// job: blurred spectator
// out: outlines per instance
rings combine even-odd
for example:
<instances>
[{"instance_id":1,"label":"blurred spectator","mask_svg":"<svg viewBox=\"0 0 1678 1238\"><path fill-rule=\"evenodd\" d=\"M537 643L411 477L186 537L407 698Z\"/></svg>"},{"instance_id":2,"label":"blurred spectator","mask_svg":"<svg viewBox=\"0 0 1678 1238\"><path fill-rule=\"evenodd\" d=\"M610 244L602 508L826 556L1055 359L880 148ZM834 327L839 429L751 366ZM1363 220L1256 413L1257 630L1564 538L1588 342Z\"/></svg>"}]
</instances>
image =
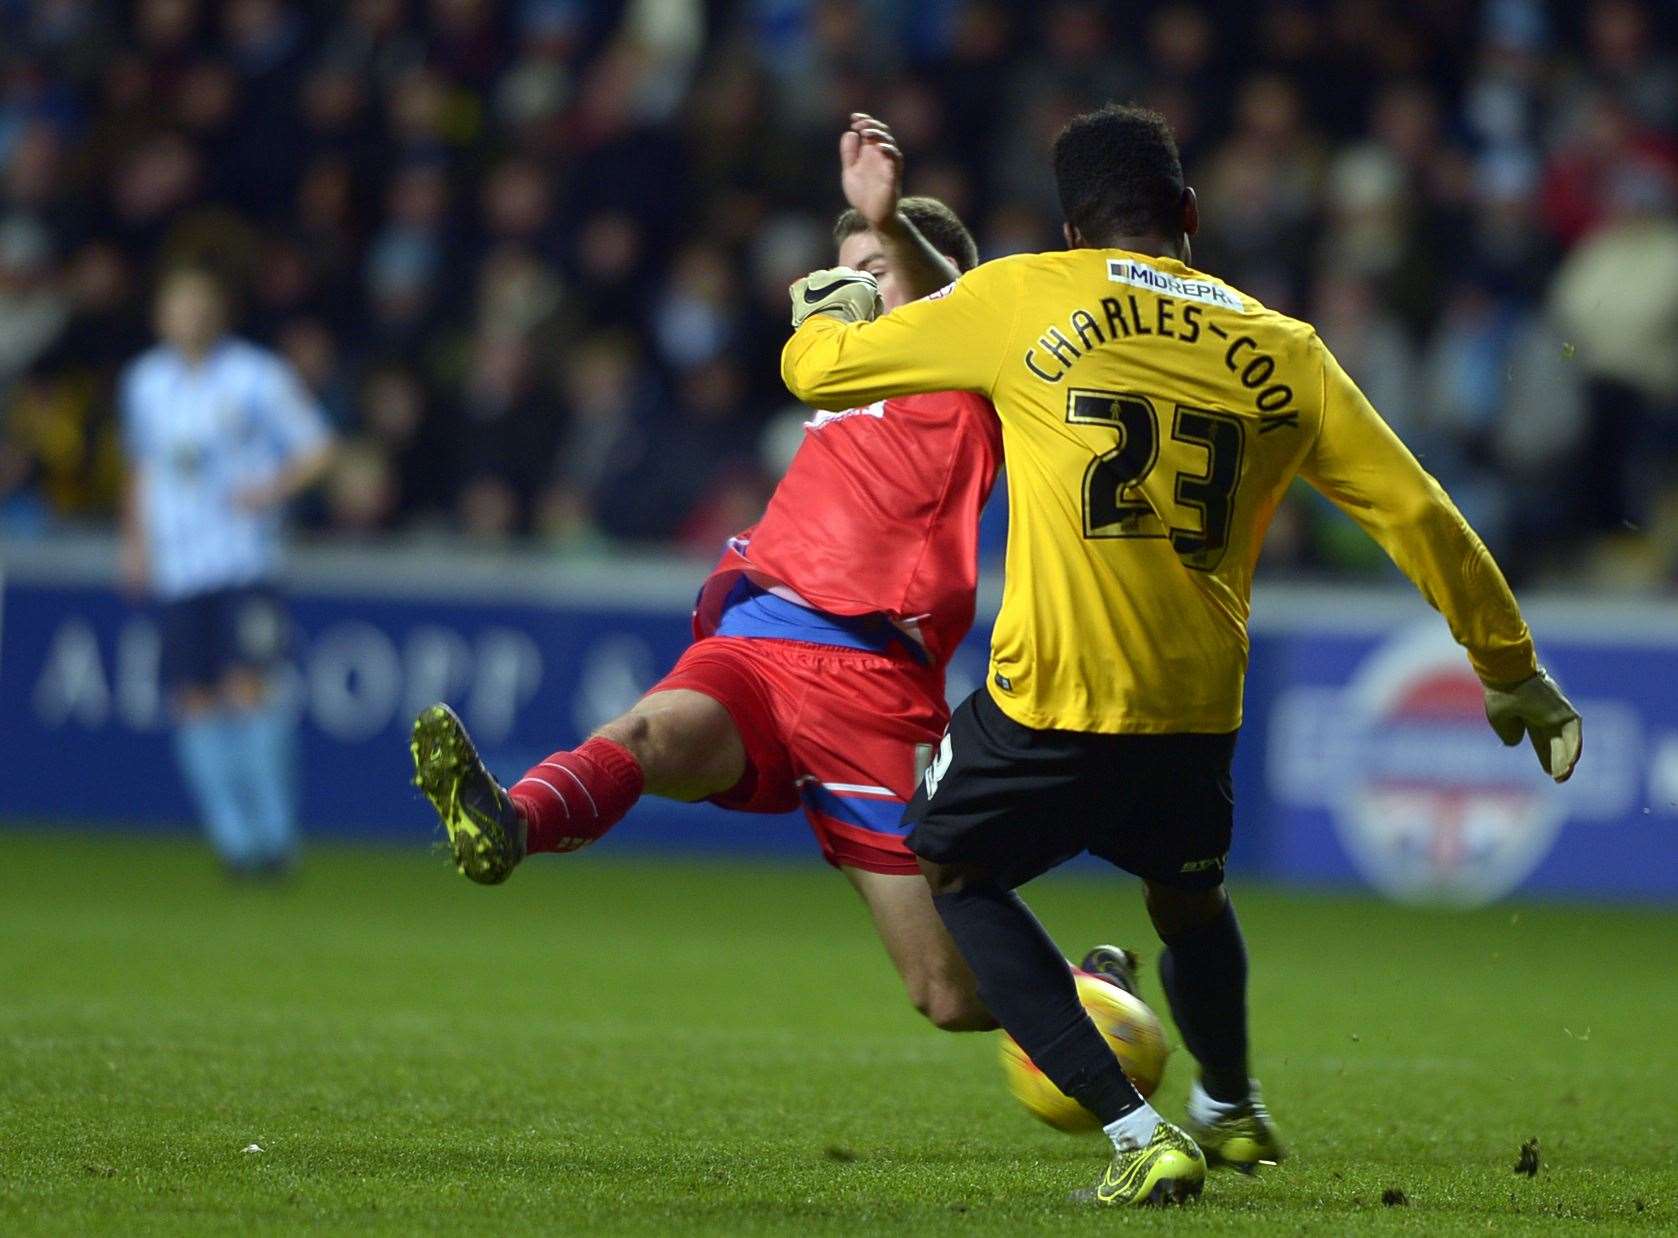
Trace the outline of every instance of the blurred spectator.
<instances>
[{"instance_id":1,"label":"blurred spectator","mask_svg":"<svg viewBox=\"0 0 1678 1238\"><path fill-rule=\"evenodd\" d=\"M354 537L377 533L389 528L401 494L390 458L374 444L363 440L355 440L344 445L339 451L334 468L325 485L324 502L330 527L339 535Z\"/></svg>"},{"instance_id":2,"label":"blurred spectator","mask_svg":"<svg viewBox=\"0 0 1678 1238\"><path fill-rule=\"evenodd\" d=\"M1611 218L1568 256L1557 277L1551 301L1556 320L1587 376L1586 393L1590 414L1582 458L1580 516L1583 527L1603 532L1645 525L1661 497L1678 483L1678 198L1671 183L1647 166L1622 168L1613 181Z\"/></svg>"},{"instance_id":3,"label":"blurred spectator","mask_svg":"<svg viewBox=\"0 0 1678 1238\"><path fill-rule=\"evenodd\" d=\"M176 259L206 257L236 274L251 334L289 356L352 446L313 519L356 537L437 525L491 539L531 532L580 548L624 538L698 546L751 504L766 475L755 443L786 398L776 377L787 279L827 260L835 133L854 107L887 116L908 146L910 188L946 198L976 227L985 257L1060 244L1047 145L1067 116L1112 97L1140 99L1168 113L1204 207L1197 261L1280 309L1312 315L1381 409L1505 541L1515 571L1551 572L1639 529L1658 541L1670 485L1672 324L1660 299L1678 171L1678 10L1651 0L1403 6L1356 0L1177 1L1138 8L1065 0L1035 7L980 0L910 5L871 0L631 0L608 6L568 0L353 0L325 7L286 0L138 0L132 5L0 0L0 502L16 530L110 509L115 369L138 344L141 283ZM1362 571L1313 508L1286 506L1269 566ZM1571 451L1587 462L1588 487L1562 466Z\"/></svg>"},{"instance_id":4,"label":"blurred spectator","mask_svg":"<svg viewBox=\"0 0 1678 1238\"><path fill-rule=\"evenodd\" d=\"M1207 170L1208 213L1206 247L1214 268L1253 295L1283 311L1300 309L1308 269L1310 230L1322 174L1322 156L1316 141L1306 128L1302 99L1295 85L1281 76L1265 74L1250 78L1237 97L1234 133L1213 157Z\"/></svg>"},{"instance_id":5,"label":"blurred spectator","mask_svg":"<svg viewBox=\"0 0 1678 1238\"><path fill-rule=\"evenodd\" d=\"M1392 427L1413 446L1421 432L1422 398L1417 390L1418 358L1401 325L1383 308L1372 282L1353 273L1329 270L1318 281L1312 319L1324 341Z\"/></svg>"},{"instance_id":6,"label":"blurred spectator","mask_svg":"<svg viewBox=\"0 0 1678 1238\"><path fill-rule=\"evenodd\" d=\"M69 318L70 304L60 282L52 251L52 242L46 228L30 218L19 215L0 221L0 389L19 378L56 340Z\"/></svg>"},{"instance_id":7,"label":"blurred spectator","mask_svg":"<svg viewBox=\"0 0 1678 1238\"><path fill-rule=\"evenodd\" d=\"M401 514L428 519L434 518L447 503L453 479L450 454L442 438L443 428L432 414L427 388L415 371L397 360L374 367L363 384L360 395L361 422L365 433L359 444L385 461L390 473L391 494L389 508L378 513L378 528L393 528ZM360 527L369 528L364 516Z\"/></svg>"},{"instance_id":8,"label":"blurred spectator","mask_svg":"<svg viewBox=\"0 0 1678 1238\"><path fill-rule=\"evenodd\" d=\"M653 306L653 331L662 359L673 368L684 369L710 361L731 346L735 332L734 281L724 256L709 246L699 245L687 248L677 255L667 288Z\"/></svg>"},{"instance_id":9,"label":"blurred spectator","mask_svg":"<svg viewBox=\"0 0 1678 1238\"><path fill-rule=\"evenodd\" d=\"M551 403L540 388L531 345L523 336L482 330L471 342L467 372L459 398L467 483L459 511L467 532L480 537L497 537L528 529L529 507L538 486L543 465L552 455L556 435Z\"/></svg>"},{"instance_id":10,"label":"blurred spectator","mask_svg":"<svg viewBox=\"0 0 1678 1238\"><path fill-rule=\"evenodd\" d=\"M647 373L640 353L631 337L605 333L582 341L569 354L563 378L564 402L570 420L553 465L550 482L543 501L542 527L549 536L561 541L583 541L600 534L622 489L618 481L630 473L653 445L650 432L661 416L663 401Z\"/></svg>"},{"instance_id":11,"label":"blurred spectator","mask_svg":"<svg viewBox=\"0 0 1678 1238\"><path fill-rule=\"evenodd\" d=\"M1597 0L1589 9L1586 26L1590 55L1588 68L1582 73L1608 92L1642 124L1653 129L1669 129L1678 113L1678 61L1670 47L1661 47L1648 7L1633 0Z\"/></svg>"},{"instance_id":12,"label":"blurred spectator","mask_svg":"<svg viewBox=\"0 0 1678 1238\"><path fill-rule=\"evenodd\" d=\"M1423 368L1425 412L1410 443L1426 466L1442 481L1477 532L1498 552L1506 548L1507 496L1493 474L1493 440L1509 373L1507 358L1517 319L1516 313L1475 283L1461 283L1447 294L1441 317L1427 347Z\"/></svg>"},{"instance_id":13,"label":"blurred spectator","mask_svg":"<svg viewBox=\"0 0 1678 1238\"><path fill-rule=\"evenodd\" d=\"M354 394L343 368L336 338L320 319L312 317L298 317L286 323L277 334L278 352L289 364L333 425L343 428L352 422Z\"/></svg>"},{"instance_id":14,"label":"blurred spectator","mask_svg":"<svg viewBox=\"0 0 1678 1238\"><path fill-rule=\"evenodd\" d=\"M1550 161L1542 191L1547 222L1564 245L1573 245L1603 221L1610 207L1608 196L1620 176L1637 171L1654 180L1670 180L1678 168L1678 147L1672 134L1643 125L1639 118L1608 92L1590 91L1565 120L1565 129Z\"/></svg>"}]
</instances>

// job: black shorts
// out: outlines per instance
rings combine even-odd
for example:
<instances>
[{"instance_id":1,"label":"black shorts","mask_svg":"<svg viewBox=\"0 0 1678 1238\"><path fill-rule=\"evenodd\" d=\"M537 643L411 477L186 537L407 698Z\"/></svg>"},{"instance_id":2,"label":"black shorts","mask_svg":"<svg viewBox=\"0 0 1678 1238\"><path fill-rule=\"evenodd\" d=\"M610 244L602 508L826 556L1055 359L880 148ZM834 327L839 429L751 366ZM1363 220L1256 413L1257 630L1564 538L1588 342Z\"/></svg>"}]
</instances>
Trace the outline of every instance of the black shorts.
<instances>
[{"instance_id":1,"label":"black shorts","mask_svg":"<svg viewBox=\"0 0 1678 1238\"><path fill-rule=\"evenodd\" d=\"M910 850L935 863L979 865L1011 889L1086 851L1150 881L1186 889L1208 889L1221 884L1233 829L1232 761L1237 733L1107 734L1032 729L1011 720L982 686L956 709L943 742L905 814Z\"/></svg>"},{"instance_id":2,"label":"black shorts","mask_svg":"<svg viewBox=\"0 0 1678 1238\"><path fill-rule=\"evenodd\" d=\"M236 670L268 671L283 661L289 648L290 621L276 591L264 584L207 591L164 602L160 616L160 678L167 691L214 687L228 672Z\"/></svg>"}]
</instances>

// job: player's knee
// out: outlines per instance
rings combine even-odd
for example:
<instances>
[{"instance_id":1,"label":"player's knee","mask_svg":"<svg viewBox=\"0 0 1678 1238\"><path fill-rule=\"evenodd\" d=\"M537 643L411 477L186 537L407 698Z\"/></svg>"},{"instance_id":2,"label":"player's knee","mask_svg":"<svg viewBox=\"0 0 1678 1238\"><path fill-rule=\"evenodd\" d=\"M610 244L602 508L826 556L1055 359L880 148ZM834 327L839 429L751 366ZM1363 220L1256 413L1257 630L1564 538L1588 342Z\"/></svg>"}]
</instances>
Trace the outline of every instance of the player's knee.
<instances>
[{"instance_id":1,"label":"player's knee","mask_svg":"<svg viewBox=\"0 0 1678 1238\"><path fill-rule=\"evenodd\" d=\"M674 694L654 694L631 711L599 728L594 734L625 747L642 767L645 794L686 801L698 800L729 788L744 774L745 751L727 714L706 699L669 700Z\"/></svg>"},{"instance_id":2,"label":"player's knee","mask_svg":"<svg viewBox=\"0 0 1678 1238\"><path fill-rule=\"evenodd\" d=\"M644 765L651 756L654 742L654 729L650 719L644 714L632 711L599 727L593 735L613 741L630 751Z\"/></svg>"},{"instance_id":3,"label":"player's knee","mask_svg":"<svg viewBox=\"0 0 1678 1238\"><path fill-rule=\"evenodd\" d=\"M593 735L615 742L629 751L641 766L649 784L666 780L681 782L693 782L704 764L705 750L701 735L681 717L637 708L598 728Z\"/></svg>"},{"instance_id":4,"label":"player's knee","mask_svg":"<svg viewBox=\"0 0 1678 1238\"><path fill-rule=\"evenodd\" d=\"M701 800L710 790L703 775L703 760L695 744L685 743L681 728L669 726L668 720L636 709L598 728L593 735L620 745L632 755L642 771L644 793L684 801Z\"/></svg>"},{"instance_id":5,"label":"player's knee","mask_svg":"<svg viewBox=\"0 0 1678 1238\"><path fill-rule=\"evenodd\" d=\"M1149 881L1143 884L1146 908L1158 934L1165 938L1191 931L1211 922L1221 915L1227 900L1224 888L1221 884L1205 890L1184 889Z\"/></svg>"},{"instance_id":6,"label":"player's knee","mask_svg":"<svg viewBox=\"0 0 1678 1238\"><path fill-rule=\"evenodd\" d=\"M938 1029L952 1032L990 1030L998 1025L975 994L956 983L936 977L925 977L910 982L910 995L915 1008Z\"/></svg>"}]
</instances>

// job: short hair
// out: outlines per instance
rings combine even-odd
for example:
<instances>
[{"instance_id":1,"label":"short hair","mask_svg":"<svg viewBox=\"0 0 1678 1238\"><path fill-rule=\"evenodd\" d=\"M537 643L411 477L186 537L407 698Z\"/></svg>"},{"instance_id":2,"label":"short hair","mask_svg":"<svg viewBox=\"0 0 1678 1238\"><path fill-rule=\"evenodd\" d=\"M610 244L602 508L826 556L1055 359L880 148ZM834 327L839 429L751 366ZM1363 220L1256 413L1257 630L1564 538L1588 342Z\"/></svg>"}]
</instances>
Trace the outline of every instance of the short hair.
<instances>
[{"instance_id":1,"label":"short hair","mask_svg":"<svg viewBox=\"0 0 1678 1238\"><path fill-rule=\"evenodd\" d=\"M1157 112L1140 106L1111 103L1097 110L1073 118L1058 135L1053 146L1053 166L1063 215L1089 242L1098 243L1126 236L1175 236L1181 228L1185 184L1177 143L1166 119Z\"/></svg>"},{"instance_id":2,"label":"short hair","mask_svg":"<svg viewBox=\"0 0 1678 1238\"><path fill-rule=\"evenodd\" d=\"M952 260L959 271L971 270L979 264L978 247L971 233L954 211L938 199L924 196L908 196L900 199L898 208L937 251ZM836 247L852 235L871 230L868 222L855 208L848 208L838 216L833 229L833 237Z\"/></svg>"}]
</instances>

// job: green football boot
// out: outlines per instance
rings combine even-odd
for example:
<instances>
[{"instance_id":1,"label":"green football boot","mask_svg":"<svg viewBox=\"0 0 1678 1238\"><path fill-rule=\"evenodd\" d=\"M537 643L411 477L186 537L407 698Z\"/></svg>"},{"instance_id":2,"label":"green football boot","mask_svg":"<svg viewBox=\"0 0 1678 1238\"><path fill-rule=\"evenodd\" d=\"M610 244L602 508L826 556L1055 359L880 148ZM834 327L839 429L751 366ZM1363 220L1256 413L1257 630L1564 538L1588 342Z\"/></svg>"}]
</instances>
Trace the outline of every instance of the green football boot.
<instances>
[{"instance_id":1,"label":"green football boot","mask_svg":"<svg viewBox=\"0 0 1678 1238\"><path fill-rule=\"evenodd\" d=\"M1080 1193L1080 1197L1107 1206L1162 1206L1193 1201L1202 1193L1206 1170L1206 1162L1199 1148L1184 1131L1161 1118L1152 1137L1146 1145L1126 1150L1116 1150L1104 1176L1091 1191Z\"/></svg>"},{"instance_id":2,"label":"green football boot","mask_svg":"<svg viewBox=\"0 0 1678 1238\"><path fill-rule=\"evenodd\" d=\"M1185 1127L1203 1149L1207 1163L1214 1167L1230 1168L1249 1175L1255 1174L1259 1166L1274 1166L1286 1159L1287 1152L1263 1103L1255 1089L1252 1095L1235 1110L1209 1123L1196 1121L1191 1115L1185 1122Z\"/></svg>"},{"instance_id":3,"label":"green football boot","mask_svg":"<svg viewBox=\"0 0 1678 1238\"><path fill-rule=\"evenodd\" d=\"M439 703L425 709L414 722L410 747L415 767L415 783L428 799L445 828L457 869L475 883L491 885L504 881L526 854L527 832L524 819L480 759L462 721L447 705Z\"/></svg>"}]
</instances>

